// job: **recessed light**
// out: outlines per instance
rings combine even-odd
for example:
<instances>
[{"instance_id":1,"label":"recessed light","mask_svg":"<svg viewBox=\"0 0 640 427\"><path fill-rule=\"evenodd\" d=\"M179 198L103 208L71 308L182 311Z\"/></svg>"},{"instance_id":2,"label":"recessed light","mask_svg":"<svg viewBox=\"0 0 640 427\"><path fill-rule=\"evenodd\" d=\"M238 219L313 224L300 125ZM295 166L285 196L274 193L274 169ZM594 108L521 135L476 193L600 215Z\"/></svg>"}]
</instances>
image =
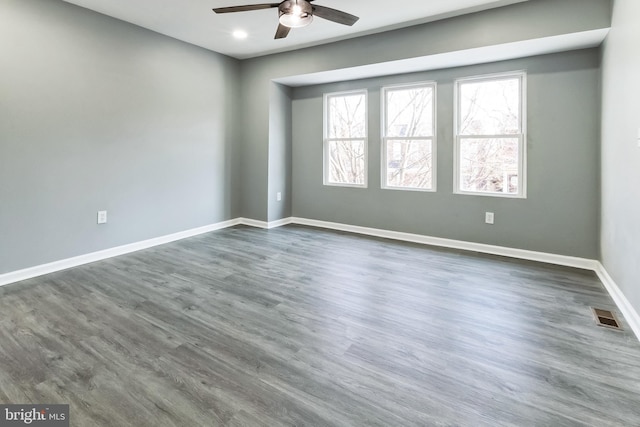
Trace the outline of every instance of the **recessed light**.
<instances>
[{"instance_id":1,"label":"recessed light","mask_svg":"<svg viewBox=\"0 0 640 427\"><path fill-rule=\"evenodd\" d=\"M248 35L246 31L242 30L234 30L232 34L234 38L239 39L246 39Z\"/></svg>"}]
</instances>

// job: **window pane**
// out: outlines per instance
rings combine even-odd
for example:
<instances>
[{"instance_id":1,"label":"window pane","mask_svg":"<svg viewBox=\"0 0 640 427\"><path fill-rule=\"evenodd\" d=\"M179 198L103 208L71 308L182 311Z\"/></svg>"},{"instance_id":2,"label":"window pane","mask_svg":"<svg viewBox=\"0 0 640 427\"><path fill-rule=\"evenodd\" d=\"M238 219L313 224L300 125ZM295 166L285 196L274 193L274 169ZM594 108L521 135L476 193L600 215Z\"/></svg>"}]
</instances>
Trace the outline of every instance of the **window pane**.
<instances>
[{"instance_id":1,"label":"window pane","mask_svg":"<svg viewBox=\"0 0 640 427\"><path fill-rule=\"evenodd\" d=\"M329 170L328 183L339 184L364 185L365 181L365 142L362 140L351 140L347 141L328 141L329 157Z\"/></svg>"},{"instance_id":2,"label":"window pane","mask_svg":"<svg viewBox=\"0 0 640 427\"><path fill-rule=\"evenodd\" d=\"M465 191L513 194L518 194L519 178L518 164L519 154L519 138L478 139L468 138L460 138L460 189Z\"/></svg>"},{"instance_id":3,"label":"window pane","mask_svg":"<svg viewBox=\"0 0 640 427\"><path fill-rule=\"evenodd\" d=\"M393 137L433 137L433 87L415 87L417 88L397 89L386 90L386 136Z\"/></svg>"},{"instance_id":4,"label":"window pane","mask_svg":"<svg viewBox=\"0 0 640 427\"><path fill-rule=\"evenodd\" d=\"M387 141L387 179L386 186L393 187L427 189L432 189L432 142L428 140L410 141L395 141Z\"/></svg>"},{"instance_id":5,"label":"window pane","mask_svg":"<svg viewBox=\"0 0 640 427\"><path fill-rule=\"evenodd\" d=\"M366 97L364 93L359 94L353 94L341 96L332 96L328 98L328 130L327 134L329 138L366 138Z\"/></svg>"},{"instance_id":6,"label":"window pane","mask_svg":"<svg viewBox=\"0 0 640 427\"><path fill-rule=\"evenodd\" d=\"M506 79L475 82L462 82L459 87L460 106L459 129L459 135L499 135L520 133L520 78L508 78Z\"/></svg>"}]
</instances>

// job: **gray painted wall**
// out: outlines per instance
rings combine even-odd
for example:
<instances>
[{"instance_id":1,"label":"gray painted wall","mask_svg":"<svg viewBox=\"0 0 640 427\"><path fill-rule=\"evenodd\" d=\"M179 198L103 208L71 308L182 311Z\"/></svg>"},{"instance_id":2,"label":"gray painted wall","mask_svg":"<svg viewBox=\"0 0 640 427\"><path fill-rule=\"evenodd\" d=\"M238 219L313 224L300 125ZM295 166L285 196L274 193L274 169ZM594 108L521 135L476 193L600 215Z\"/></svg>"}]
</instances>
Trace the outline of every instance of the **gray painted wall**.
<instances>
[{"instance_id":1,"label":"gray painted wall","mask_svg":"<svg viewBox=\"0 0 640 427\"><path fill-rule=\"evenodd\" d=\"M640 312L640 150L638 139L640 135L640 54L640 3L636 0L615 0L612 29L603 48L602 163L602 196L601 255L604 266L639 314Z\"/></svg>"},{"instance_id":2,"label":"gray painted wall","mask_svg":"<svg viewBox=\"0 0 640 427\"><path fill-rule=\"evenodd\" d=\"M375 35L239 62L57 0L3 0L0 4L0 201L0 273L158 236L240 216L273 222L292 213L292 151L289 90L273 83L276 78L383 62L607 27L610 19L609 0L538 0ZM109 210L109 224L95 225L96 210ZM282 189L284 202L275 203L275 193ZM450 177L439 178L441 190Z\"/></svg>"},{"instance_id":3,"label":"gray painted wall","mask_svg":"<svg viewBox=\"0 0 640 427\"><path fill-rule=\"evenodd\" d=\"M235 60L204 50L60 1L40 0L1 0L0 6L0 265L2 273L209 224L239 216L239 199L234 201L237 180L232 179L232 170L238 170L237 129L236 122L239 63ZM109 221L107 225L96 226L96 211L108 209Z\"/></svg>"},{"instance_id":4,"label":"gray painted wall","mask_svg":"<svg viewBox=\"0 0 640 427\"><path fill-rule=\"evenodd\" d=\"M536 0L407 28L290 52L242 61L242 93L241 102L243 115L246 125L242 127L242 180L241 184L242 216L265 221L279 219L269 215L268 203L269 181L286 181L291 169L269 169L269 157L277 154L269 152L269 121L271 86L272 80L284 77L429 55L589 30L610 27L610 1L596 0Z\"/></svg>"},{"instance_id":5,"label":"gray painted wall","mask_svg":"<svg viewBox=\"0 0 640 427\"><path fill-rule=\"evenodd\" d=\"M291 119L292 115L291 88L275 83L271 83L269 123L269 174L271 178L268 183L268 221L273 221L278 219L290 217L292 212L291 183L291 174L285 172L291 170L292 154L292 126ZM276 200L279 192L281 196L281 201Z\"/></svg>"},{"instance_id":6,"label":"gray painted wall","mask_svg":"<svg viewBox=\"0 0 640 427\"><path fill-rule=\"evenodd\" d=\"M293 114L293 212L294 216L545 252L596 259L598 254L599 162L600 73L598 48L468 67L294 89ZM511 199L453 194L453 82L455 78L518 70L527 70L528 150L528 199ZM438 191L434 193L381 189L380 88L385 85L432 80L437 82L437 175ZM365 189L322 186L323 93L362 88L368 89L369 123L369 187ZM496 225L485 225L484 211L495 212Z\"/></svg>"}]
</instances>

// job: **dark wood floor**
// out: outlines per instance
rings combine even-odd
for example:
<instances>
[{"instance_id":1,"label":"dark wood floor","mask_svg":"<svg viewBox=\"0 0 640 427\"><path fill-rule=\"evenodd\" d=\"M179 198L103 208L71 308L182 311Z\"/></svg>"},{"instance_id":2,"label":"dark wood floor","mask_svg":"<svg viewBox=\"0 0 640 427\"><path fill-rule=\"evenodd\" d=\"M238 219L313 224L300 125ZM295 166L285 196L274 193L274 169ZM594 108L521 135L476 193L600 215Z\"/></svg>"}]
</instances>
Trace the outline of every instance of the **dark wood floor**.
<instances>
[{"instance_id":1,"label":"dark wood floor","mask_svg":"<svg viewBox=\"0 0 640 427\"><path fill-rule=\"evenodd\" d=\"M0 288L0 403L70 403L73 426L507 426L640 426L640 345L628 328L622 332L595 327L589 307L616 308L592 272L440 249L297 226L288 226L272 230L235 227Z\"/></svg>"}]
</instances>

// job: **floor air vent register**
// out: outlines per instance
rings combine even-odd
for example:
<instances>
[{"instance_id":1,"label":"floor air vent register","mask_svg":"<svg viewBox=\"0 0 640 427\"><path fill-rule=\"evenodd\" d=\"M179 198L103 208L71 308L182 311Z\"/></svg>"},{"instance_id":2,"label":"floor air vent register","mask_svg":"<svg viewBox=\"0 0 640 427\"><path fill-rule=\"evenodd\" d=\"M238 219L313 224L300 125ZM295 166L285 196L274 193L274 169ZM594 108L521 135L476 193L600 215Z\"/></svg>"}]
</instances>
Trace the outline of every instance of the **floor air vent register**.
<instances>
[{"instance_id":1,"label":"floor air vent register","mask_svg":"<svg viewBox=\"0 0 640 427\"><path fill-rule=\"evenodd\" d=\"M617 329L622 329L619 322L613 312L606 310L595 308L592 307L592 311L597 325L608 328Z\"/></svg>"}]
</instances>

